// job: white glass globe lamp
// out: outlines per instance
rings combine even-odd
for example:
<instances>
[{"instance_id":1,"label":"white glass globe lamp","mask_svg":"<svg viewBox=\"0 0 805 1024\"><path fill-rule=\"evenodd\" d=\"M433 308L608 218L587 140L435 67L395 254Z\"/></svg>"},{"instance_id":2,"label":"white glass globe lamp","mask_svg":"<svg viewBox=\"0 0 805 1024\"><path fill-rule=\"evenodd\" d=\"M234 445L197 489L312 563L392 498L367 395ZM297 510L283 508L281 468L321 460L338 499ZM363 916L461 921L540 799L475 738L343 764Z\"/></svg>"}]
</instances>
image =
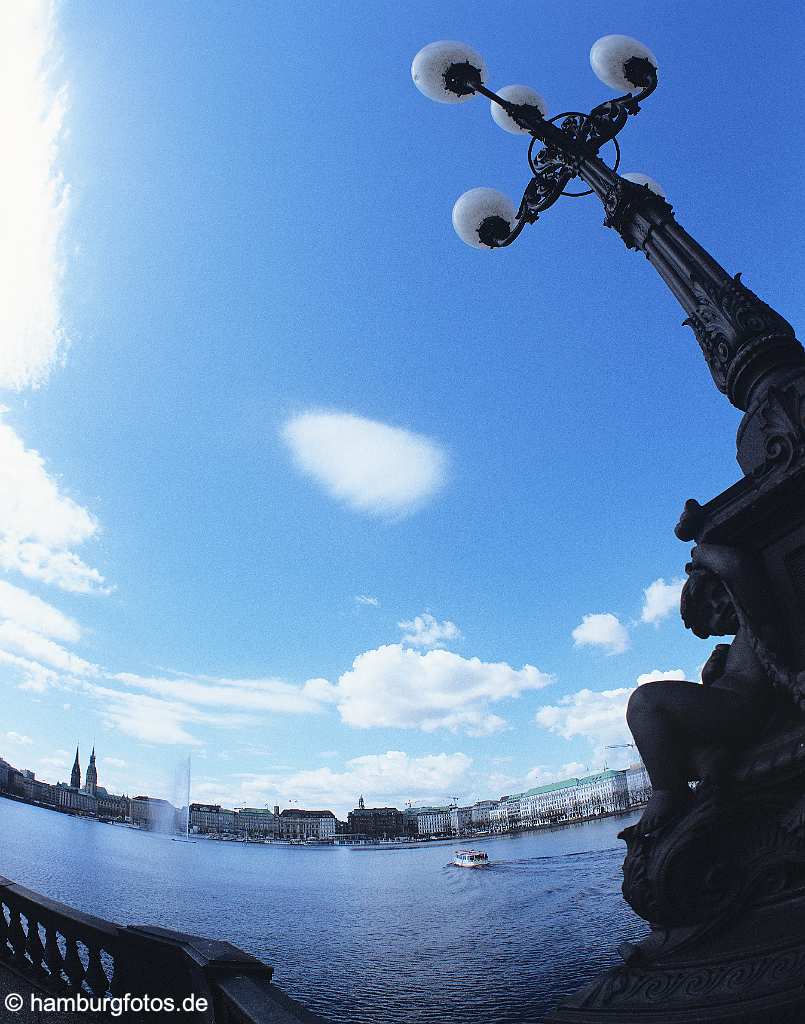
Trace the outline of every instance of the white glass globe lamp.
<instances>
[{"instance_id":1,"label":"white glass globe lamp","mask_svg":"<svg viewBox=\"0 0 805 1024\"><path fill-rule=\"evenodd\" d=\"M415 85L425 96L438 102L447 103L460 103L472 98L474 94L473 90L457 91L454 85L451 89L450 75L451 69L468 65L477 71L483 83L486 78L486 68L482 57L470 47L464 43L452 41L439 41L427 45L418 52L412 61L411 73Z\"/></svg>"},{"instance_id":2,"label":"white glass globe lamp","mask_svg":"<svg viewBox=\"0 0 805 1024\"><path fill-rule=\"evenodd\" d=\"M455 231L461 240L471 247L491 249L497 247L489 241L503 241L513 228L516 220L516 208L509 197L495 189L482 187L472 189L460 196L453 207L452 220Z\"/></svg>"},{"instance_id":3,"label":"white glass globe lamp","mask_svg":"<svg viewBox=\"0 0 805 1024\"><path fill-rule=\"evenodd\" d=\"M645 186L651 191L662 198L666 198L666 194L663 188L657 181L645 174L638 172L630 172L620 175L626 180L638 185Z\"/></svg>"},{"instance_id":4,"label":"white glass globe lamp","mask_svg":"<svg viewBox=\"0 0 805 1024\"><path fill-rule=\"evenodd\" d=\"M657 62L652 52L643 44L637 40L623 35L607 35L597 40L591 49L590 56L590 63L595 74L603 83L620 92L634 92L640 88L641 83L635 83L627 77L625 67L631 58L640 58L648 60L656 70Z\"/></svg>"},{"instance_id":5,"label":"white glass globe lamp","mask_svg":"<svg viewBox=\"0 0 805 1024\"><path fill-rule=\"evenodd\" d=\"M525 104L535 107L544 119L547 114L547 106L543 97L530 87L523 85L509 85L497 90L497 94L502 98L514 104ZM494 101L490 101L490 109L493 120L504 130L513 134L530 134L527 129L523 128L510 116L506 110Z\"/></svg>"}]
</instances>

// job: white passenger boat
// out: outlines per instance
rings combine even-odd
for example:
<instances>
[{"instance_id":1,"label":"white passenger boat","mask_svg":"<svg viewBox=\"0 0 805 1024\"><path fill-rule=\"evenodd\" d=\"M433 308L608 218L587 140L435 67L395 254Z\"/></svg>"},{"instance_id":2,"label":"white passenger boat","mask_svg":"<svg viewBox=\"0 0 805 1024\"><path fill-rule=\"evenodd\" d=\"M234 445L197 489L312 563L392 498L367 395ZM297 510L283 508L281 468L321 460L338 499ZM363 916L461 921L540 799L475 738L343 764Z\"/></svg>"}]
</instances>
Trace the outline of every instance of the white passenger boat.
<instances>
[{"instance_id":1,"label":"white passenger boat","mask_svg":"<svg viewBox=\"0 0 805 1024\"><path fill-rule=\"evenodd\" d=\"M468 850L457 850L452 863L457 866L474 868L488 865L489 861L488 855L484 851Z\"/></svg>"}]
</instances>

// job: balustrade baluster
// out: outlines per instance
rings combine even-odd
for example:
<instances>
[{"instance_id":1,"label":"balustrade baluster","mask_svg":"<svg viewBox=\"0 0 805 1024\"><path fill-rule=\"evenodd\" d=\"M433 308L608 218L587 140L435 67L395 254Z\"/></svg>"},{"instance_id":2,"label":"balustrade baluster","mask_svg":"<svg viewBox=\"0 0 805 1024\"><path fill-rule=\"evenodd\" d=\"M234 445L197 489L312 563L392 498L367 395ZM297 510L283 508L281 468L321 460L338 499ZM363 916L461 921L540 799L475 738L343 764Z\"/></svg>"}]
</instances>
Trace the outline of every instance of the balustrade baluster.
<instances>
[{"instance_id":1,"label":"balustrade baluster","mask_svg":"<svg viewBox=\"0 0 805 1024\"><path fill-rule=\"evenodd\" d=\"M24 963L28 964L24 957L24 953L26 942L26 936L21 923L21 910L16 906L12 904L9 906L10 912L10 922L8 938L12 948L12 961L21 966Z\"/></svg>"},{"instance_id":2,"label":"balustrade baluster","mask_svg":"<svg viewBox=\"0 0 805 1024\"><path fill-rule=\"evenodd\" d=\"M94 995L102 996L107 994L109 987L109 981L103 968L101 957L101 950L99 946L94 945L89 947L89 962L86 974L86 980L91 990Z\"/></svg>"},{"instance_id":3,"label":"balustrade baluster","mask_svg":"<svg viewBox=\"0 0 805 1024\"><path fill-rule=\"evenodd\" d=\"M62 989L66 987L63 971L64 967L64 961L58 941L57 928L51 920L46 927L45 958L51 972L51 983Z\"/></svg>"},{"instance_id":4,"label":"balustrade baluster","mask_svg":"<svg viewBox=\"0 0 805 1024\"><path fill-rule=\"evenodd\" d=\"M8 945L9 926L8 922L10 918L10 907L4 902L0 902L0 957L7 951Z\"/></svg>"},{"instance_id":5,"label":"balustrade baluster","mask_svg":"<svg viewBox=\"0 0 805 1024\"><path fill-rule=\"evenodd\" d=\"M78 949L78 942L77 937L73 934L65 934L67 945L67 950L64 964L64 968L69 980L69 987L77 991L81 990L82 984L85 974L84 966L79 956Z\"/></svg>"},{"instance_id":6,"label":"balustrade baluster","mask_svg":"<svg viewBox=\"0 0 805 1024\"><path fill-rule=\"evenodd\" d=\"M37 917L32 916L29 910L28 919L28 932L26 946L26 952L31 964L33 972L38 976L45 979L49 979L49 973L44 965L45 957L45 952L40 933L40 923Z\"/></svg>"}]
</instances>

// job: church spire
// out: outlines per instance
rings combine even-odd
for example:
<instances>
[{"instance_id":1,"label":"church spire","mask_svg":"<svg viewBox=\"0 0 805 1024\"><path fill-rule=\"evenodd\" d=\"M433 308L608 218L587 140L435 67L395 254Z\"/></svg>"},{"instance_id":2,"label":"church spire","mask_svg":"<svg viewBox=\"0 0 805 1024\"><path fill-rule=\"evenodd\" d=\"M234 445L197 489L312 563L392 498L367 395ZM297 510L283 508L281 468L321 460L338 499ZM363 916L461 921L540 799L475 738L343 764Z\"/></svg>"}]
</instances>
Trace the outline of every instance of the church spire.
<instances>
[{"instance_id":1,"label":"church spire","mask_svg":"<svg viewBox=\"0 0 805 1024\"><path fill-rule=\"evenodd\" d=\"M79 749L77 744L74 763L72 769L70 786L79 790L81 786L81 772L79 760Z\"/></svg>"},{"instance_id":2,"label":"church spire","mask_svg":"<svg viewBox=\"0 0 805 1024\"><path fill-rule=\"evenodd\" d=\"M97 776L97 770L95 762L95 748L93 744L89 765L86 772L84 790L91 795L96 795L98 777Z\"/></svg>"}]
</instances>

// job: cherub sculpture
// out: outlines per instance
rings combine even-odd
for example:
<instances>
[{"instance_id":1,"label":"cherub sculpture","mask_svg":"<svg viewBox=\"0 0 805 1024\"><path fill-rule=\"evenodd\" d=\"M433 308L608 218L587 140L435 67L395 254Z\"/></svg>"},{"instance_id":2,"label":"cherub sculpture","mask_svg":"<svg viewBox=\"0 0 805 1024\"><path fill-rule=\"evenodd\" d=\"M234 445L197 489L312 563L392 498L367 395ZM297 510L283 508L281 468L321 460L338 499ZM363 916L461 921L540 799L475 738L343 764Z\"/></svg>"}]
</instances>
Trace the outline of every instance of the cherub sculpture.
<instances>
[{"instance_id":1,"label":"cherub sculpture","mask_svg":"<svg viewBox=\"0 0 805 1024\"><path fill-rule=\"evenodd\" d=\"M681 596L681 614L686 627L699 637L735 635L731 644L717 644L702 671L702 684L678 680L655 681L639 686L630 697L626 718L652 783L653 794L634 832L646 836L683 814L693 795L687 781L699 777L703 783L717 782L733 755L759 735L769 717L773 686L785 689L801 702L796 682L782 666L782 640L775 603L762 570L752 555L727 546L703 543L692 550L692 561L686 568L688 577Z\"/></svg>"}]
</instances>

